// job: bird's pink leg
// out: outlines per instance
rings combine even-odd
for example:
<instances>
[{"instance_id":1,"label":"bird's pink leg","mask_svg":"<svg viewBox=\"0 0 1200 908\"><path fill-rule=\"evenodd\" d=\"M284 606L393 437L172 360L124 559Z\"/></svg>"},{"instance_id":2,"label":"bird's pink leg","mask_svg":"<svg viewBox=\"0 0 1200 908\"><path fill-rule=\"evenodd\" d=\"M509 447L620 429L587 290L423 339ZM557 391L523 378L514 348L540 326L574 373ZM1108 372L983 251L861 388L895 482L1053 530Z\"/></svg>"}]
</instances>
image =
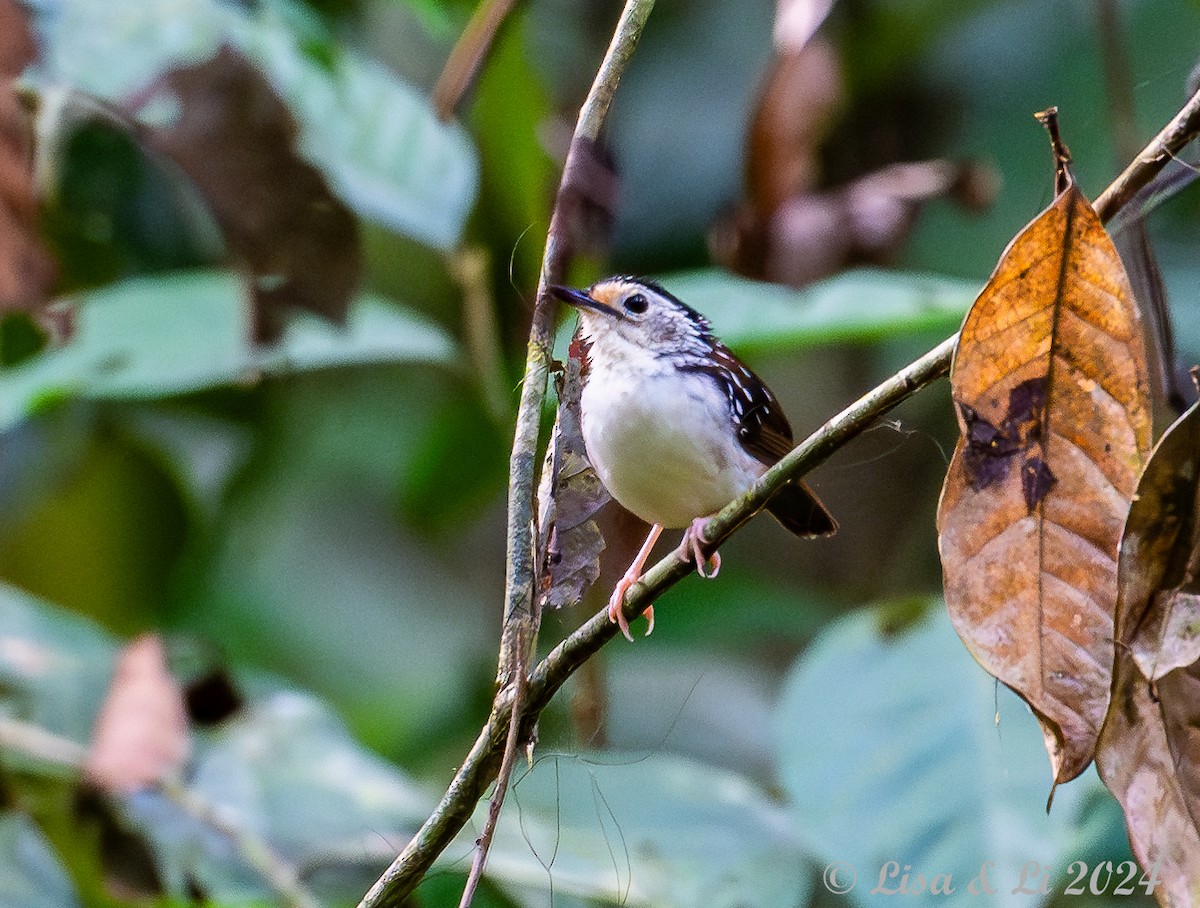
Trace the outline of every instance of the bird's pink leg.
<instances>
[{"instance_id":1,"label":"bird's pink leg","mask_svg":"<svg viewBox=\"0 0 1200 908\"><path fill-rule=\"evenodd\" d=\"M626 638L632 642L633 638L623 612L623 601L626 593L640 578L644 565L664 528L661 524L654 524L637 555L622 578L617 584L610 598L607 611L609 620L617 624ZM649 605L644 611L649 623L646 633L647 637L652 632L654 625L653 605Z\"/></svg>"},{"instance_id":2,"label":"bird's pink leg","mask_svg":"<svg viewBox=\"0 0 1200 908\"><path fill-rule=\"evenodd\" d=\"M715 578L719 573L721 565L720 554L714 551L706 560L703 552L704 534L709 518L695 518L686 531L678 551L680 558L686 562L694 563L700 576L709 579ZM711 573L705 573L705 563L711 563Z\"/></svg>"}]
</instances>

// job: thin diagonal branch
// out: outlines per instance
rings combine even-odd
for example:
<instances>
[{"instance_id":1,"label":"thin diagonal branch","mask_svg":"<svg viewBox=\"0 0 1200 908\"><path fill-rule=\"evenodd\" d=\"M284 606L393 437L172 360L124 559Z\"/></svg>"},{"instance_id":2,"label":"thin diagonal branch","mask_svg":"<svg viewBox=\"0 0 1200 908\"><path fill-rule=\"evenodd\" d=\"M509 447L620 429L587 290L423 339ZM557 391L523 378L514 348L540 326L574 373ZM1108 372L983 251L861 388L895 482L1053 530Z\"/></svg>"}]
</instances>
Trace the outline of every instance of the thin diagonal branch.
<instances>
[{"instance_id":1,"label":"thin diagonal branch","mask_svg":"<svg viewBox=\"0 0 1200 908\"><path fill-rule=\"evenodd\" d=\"M768 471L750 489L711 518L706 527L707 541L716 547L765 506L767 502L787 481L803 476L873 424L880 417L918 391L947 374L957 338L955 334L872 390L818 429ZM577 668L619 632L604 608L550 652L532 672L527 693L526 717L542 708ZM624 605L626 618L632 621L669 588L690 574L695 567L672 552L644 574L628 593Z\"/></svg>"},{"instance_id":2,"label":"thin diagonal branch","mask_svg":"<svg viewBox=\"0 0 1200 908\"><path fill-rule=\"evenodd\" d=\"M265 839L241 825L222 818L213 805L180 783L162 779L154 789L186 813L225 839L233 850L280 897L280 903L290 908L318 908L319 900L304 886L299 868L279 855ZM83 777L88 748L75 741L32 723L0 716L0 748L32 762L41 774L61 775L78 783ZM112 809L121 809L125 798L104 793Z\"/></svg>"},{"instance_id":3,"label":"thin diagonal branch","mask_svg":"<svg viewBox=\"0 0 1200 908\"><path fill-rule=\"evenodd\" d=\"M618 632L603 609L557 646L530 673L526 685L504 687L497 696L490 716L438 806L397 862L379 882L358 908L399 908L436 857L465 824L497 771L517 697L524 703L520 711L522 726L527 729L565 681ZM753 516L784 483L814 468L901 402L948 373L958 335L952 336L887 380L821 427L765 474L750 490L722 510L708 525L709 542L719 544ZM1094 203L1102 220L1108 221L1200 131L1200 95L1199 91ZM631 590L625 604L626 616L632 618L690 572L691 567L672 554L654 566ZM541 374L539 406L545 392L545 372Z\"/></svg>"},{"instance_id":4,"label":"thin diagonal branch","mask_svg":"<svg viewBox=\"0 0 1200 908\"><path fill-rule=\"evenodd\" d=\"M769 471L748 491L722 510L706 526L707 541L718 546L759 510L789 480L803 476L905 399L948 372L958 337L957 333L858 400L807 438ZM1170 122L1125 169L1094 204L1102 220L1107 221L1176 154L1200 133L1200 92L1196 93ZM588 658L618 632L603 610L556 647L532 672L528 692L527 718L545 706L555 691ZM692 566L672 553L650 569L630 591L625 602L625 616L632 621L662 593L689 574Z\"/></svg>"},{"instance_id":5,"label":"thin diagonal branch","mask_svg":"<svg viewBox=\"0 0 1200 908\"><path fill-rule=\"evenodd\" d=\"M1200 91L1197 91L1172 119L1094 202L1093 206L1102 221L1107 223L1137 192L1148 184L1167 164L1178 153L1200 133Z\"/></svg>"}]
</instances>

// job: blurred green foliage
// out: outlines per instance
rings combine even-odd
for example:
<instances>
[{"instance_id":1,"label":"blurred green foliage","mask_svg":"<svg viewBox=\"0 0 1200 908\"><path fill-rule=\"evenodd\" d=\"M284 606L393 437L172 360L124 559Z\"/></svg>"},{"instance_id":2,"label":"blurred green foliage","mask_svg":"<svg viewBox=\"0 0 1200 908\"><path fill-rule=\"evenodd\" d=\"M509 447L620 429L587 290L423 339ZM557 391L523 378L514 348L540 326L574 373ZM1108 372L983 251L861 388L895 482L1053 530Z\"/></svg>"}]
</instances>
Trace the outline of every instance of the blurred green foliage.
<instances>
[{"instance_id":1,"label":"blurred green foliage","mask_svg":"<svg viewBox=\"0 0 1200 908\"><path fill-rule=\"evenodd\" d=\"M224 725L198 733L185 787L196 799L228 809L332 904L351 903L406 841L469 746L490 704L503 584L504 481L527 323L563 142L620 4L543 0L517 5L456 125L437 124L425 94L473 5L415 0L123 0L32 3L44 57L26 77L43 106L45 232L60 264L61 294L77 308L71 340L50 342L22 315L0 321L0 716L85 744L121 638L152 627L230 667L249 705ZM719 582L687 581L663 598L654 637L601 654L599 681L579 682L546 712L537 762L519 773L478 905L874 905L866 884L886 859L959 876L993 858L1010 889L1025 860L1051 865L1058 893L1069 860L1128 860L1120 816L1092 774L1065 787L1046 817L1049 777L1033 717L971 662L942 614L933 516L954 424L944 387L929 390L833 459L813 480L843 525L837 538L801 544L760 520L729 542ZM842 0L824 30L840 53L849 94L824 148L827 175L843 180L890 159L981 156L1001 173L1004 186L984 216L932 202L894 271L853 271L799 292L718 274L703 250L712 221L740 197L747 123L769 54L774 3L661 0L614 105L609 133L622 181L610 270L650 272L706 313L782 399L801 435L951 331L1011 236L1051 198L1046 138L1029 114L1056 102L1085 188L1098 192L1116 168L1094 16L1087 5L1029 0ZM265 72L297 120L302 151L362 222L367 265L345 329L298 316L276 346L252 347L240 276L226 268L210 216L177 171L71 104L48 105L63 84L118 102L172 65L201 58L227 39ZM56 765L1 746L0 904L22 908L134 904L103 892L96 832L85 830ZM217 832L166 796L131 799L123 819L153 841L166 905L202 890L214 906L276 903L275 889ZM1124 7L1141 134L1154 132L1183 99L1200 11L1185 0L1153 0ZM1152 221L1188 364L1199 359L1195 192L1180 196ZM423 906L456 905L475 829L469 829L418 893ZM579 738L570 700L604 702L606 747ZM849 897L830 896L819 875L828 860L857 864L860 884ZM461 250L483 251L487 264L480 286L462 285ZM541 643L551 646L583 613L547 615Z\"/></svg>"}]
</instances>

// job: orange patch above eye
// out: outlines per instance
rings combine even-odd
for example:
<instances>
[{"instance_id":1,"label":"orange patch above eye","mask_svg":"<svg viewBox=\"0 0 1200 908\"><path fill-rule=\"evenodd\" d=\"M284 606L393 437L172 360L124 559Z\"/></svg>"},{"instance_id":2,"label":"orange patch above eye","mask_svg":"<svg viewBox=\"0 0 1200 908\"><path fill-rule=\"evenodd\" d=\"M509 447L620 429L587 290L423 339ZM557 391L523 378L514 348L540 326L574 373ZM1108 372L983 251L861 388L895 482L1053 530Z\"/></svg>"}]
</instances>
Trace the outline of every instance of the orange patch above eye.
<instances>
[{"instance_id":1,"label":"orange patch above eye","mask_svg":"<svg viewBox=\"0 0 1200 908\"><path fill-rule=\"evenodd\" d=\"M623 286L610 282L598 285L592 288L589 294L593 299L603 304L614 307L618 305Z\"/></svg>"}]
</instances>

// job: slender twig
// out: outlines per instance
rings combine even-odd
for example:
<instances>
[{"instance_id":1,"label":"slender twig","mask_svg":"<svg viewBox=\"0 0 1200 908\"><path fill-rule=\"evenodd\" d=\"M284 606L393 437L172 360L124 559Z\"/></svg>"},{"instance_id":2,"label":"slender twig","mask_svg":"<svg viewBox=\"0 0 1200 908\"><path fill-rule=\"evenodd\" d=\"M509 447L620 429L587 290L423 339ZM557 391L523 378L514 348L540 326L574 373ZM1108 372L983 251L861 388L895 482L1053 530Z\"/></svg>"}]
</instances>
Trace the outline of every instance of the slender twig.
<instances>
[{"instance_id":1,"label":"slender twig","mask_svg":"<svg viewBox=\"0 0 1200 908\"><path fill-rule=\"evenodd\" d=\"M1103 222L1107 222L1141 189L1153 179L1179 151L1200 133L1200 91L1197 91L1171 120L1146 146L1141 152L1094 202L1093 206Z\"/></svg>"},{"instance_id":2,"label":"slender twig","mask_svg":"<svg viewBox=\"0 0 1200 908\"><path fill-rule=\"evenodd\" d=\"M271 888L288 908L321 908L321 901L304 885L299 868L277 852L267 840L253 833L245 825L228 819L216 806L181 784L165 781L159 784L159 791L187 814L227 839L236 852Z\"/></svg>"},{"instance_id":3,"label":"slender twig","mask_svg":"<svg viewBox=\"0 0 1200 908\"><path fill-rule=\"evenodd\" d=\"M526 729L568 678L618 632L603 609L558 645L534 668L523 688L510 685L499 691L486 724L437 807L409 845L362 901L359 908L398 908L442 851L465 824L497 771L516 699L522 698L521 725ZM765 474L753 487L713 518L707 527L708 543L718 545L754 515L786 481L801 477L875 422L877 418L948 372L958 335L952 336L896 374L825 424ZM1097 200L1094 206L1106 222L1200 131L1200 95L1199 91ZM655 565L630 591L625 604L626 617L633 618L691 571L674 553Z\"/></svg>"},{"instance_id":4,"label":"slender twig","mask_svg":"<svg viewBox=\"0 0 1200 908\"><path fill-rule=\"evenodd\" d=\"M42 767L66 774L79 775L87 756L87 748L78 743L33 724L8 717L0 717L0 750L12 754L18 754Z\"/></svg>"},{"instance_id":5,"label":"slender twig","mask_svg":"<svg viewBox=\"0 0 1200 908\"><path fill-rule=\"evenodd\" d=\"M360 908L398 908L469 817L491 778L497 781L461 904L468 905L486 862L487 853L522 737L524 697L540 619L533 594L537 577L534 561L534 496L541 416L551 363L557 305L546 289L562 280L571 251L572 226L564 199L575 191L582 160L598 138L615 91L654 4L654 0L627 0L616 26L612 40L579 113L550 222L528 342L526 364L510 460L506 562L506 594L497 679L501 688L492 714L437 809L362 900Z\"/></svg>"},{"instance_id":6,"label":"slender twig","mask_svg":"<svg viewBox=\"0 0 1200 908\"><path fill-rule=\"evenodd\" d=\"M541 413L546 394L557 305L546 289L562 279L570 249L570 227L562 200L565 194L574 190L573 181L588 147L596 141L617 85L655 0L627 0L610 46L581 109L565 164L547 238L530 332L525 371L510 462L509 479L505 615L498 680L503 684L516 679L515 667L521 664L521 651L530 640L528 624L533 621L533 588L534 584L533 543L535 473Z\"/></svg>"},{"instance_id":7,"label":"slender twig","mask_svg":"<svg viewBox=\"0 0 1200 908\"><path fill-rule=\"evenodd\" d=\"M452 116L473 82L501 26L516 4L516 0L483 0L476 9L462 35L454 47L433 89L432 100L436 113L441 120L448 121Z\"/></svg>"},{"instance_id":8,"label":"slender twig","mask_svg":"<svg viewBox=\"0 0 1200 908\"><path fill-rule=\"evenodd\" d=\"M235 851L290 908L318 908L320 902L303 884L299 869L276 853L269 843L240 825L223 818L214 806L181 784L168 779L158 782L157 791L184 811L228 840ZM5 717L0 719L0 750L35 763L39 772L52 771L78 779L83 777L89 748L75 741L28 722ZM122 798L113 795L114 801L119 805Z\"/></svg>"},{"instance_id":9,"label":"slender twig","mask_svg":"<svg viewBox=\"0 0 1200 908\"><path fill-rule=\"evenodd\" d=\"M488 807L484 827L476 842L472 863L460 901L459 908L469 908L485 868L492 842L520 746L521 732L520 716L524 705L524 695L527 685L522 671L522 680L517 682L508 719L508 727L501 764L497 774L496 782Z\"/></svg>"},{"instance_id":10,"label":"slender twig","mask_svg":"<svg viewBox=\"0 0 1200 908\"><path fill-rule=\"evenodd\" d=\"M510 388L503 361L500 331L490 284L490 261L488 251L481 245L470 245L458 250L450 261L450 272L460 288L462 300L464 341L476 371L482 395L490 416L502 425L511 417Z\"/></svg>"},{"instance_id":11,"label":"slender twig","mask_svg":"<svg viewBox=\"0 0 1200 908\"><path fill-rule=\"evenodd\" d=\"M1101 0L1096 4L1097 26L1102 50L1101 58L1115 150L1119 160L1126 160L1137 154L1140 149L1136 125L1136 106L1133 88L1133 74L1124 34L1118 0Z\"/></svg>"},{"instance_id":12,"label":"slender twig","mask_svg":"<svg viewBox=\"0 0 1200 908\"><path fill-rule=\"evenodd\" d=\"M924 387L947 374L957 338L955 334L869 392L818 429L768 471L750 489L711 518L706 527L706 541L715 548L764 507L768 500L788 482L812 470L887 412ZM619 631L603 609L551 651L531 673L527 696L527 717L543 707L573 672ZM634 620L665 591L688 575L695 567L673 552L655 565L628 592L624 606L626 619Z\"/></svg>"},{"instance_id":13,"label":"slender twig","mask_svg":"<svg viewBox=\"0 0 1200 908\"><path fill-rule=\"evenodd\" d=\"M628 0L614 31L614 35L579 114L554 205L541 268L527 354L527 365L510 462L506 605L498 668L498 681L511 683L513 694L504 751L495 786L459 908L469 907L483 872L521 741L521 720L528 668L536 647L540 615L534 596L538 570L534 562L534 495L541 412L546 393L557 306L547 287L561 281L571 254L570 239L573 229L565 199L579 190L576 186L579 156L595 144L621 76L631 56L655 0Z\"/></svg>"}]
</instances>

